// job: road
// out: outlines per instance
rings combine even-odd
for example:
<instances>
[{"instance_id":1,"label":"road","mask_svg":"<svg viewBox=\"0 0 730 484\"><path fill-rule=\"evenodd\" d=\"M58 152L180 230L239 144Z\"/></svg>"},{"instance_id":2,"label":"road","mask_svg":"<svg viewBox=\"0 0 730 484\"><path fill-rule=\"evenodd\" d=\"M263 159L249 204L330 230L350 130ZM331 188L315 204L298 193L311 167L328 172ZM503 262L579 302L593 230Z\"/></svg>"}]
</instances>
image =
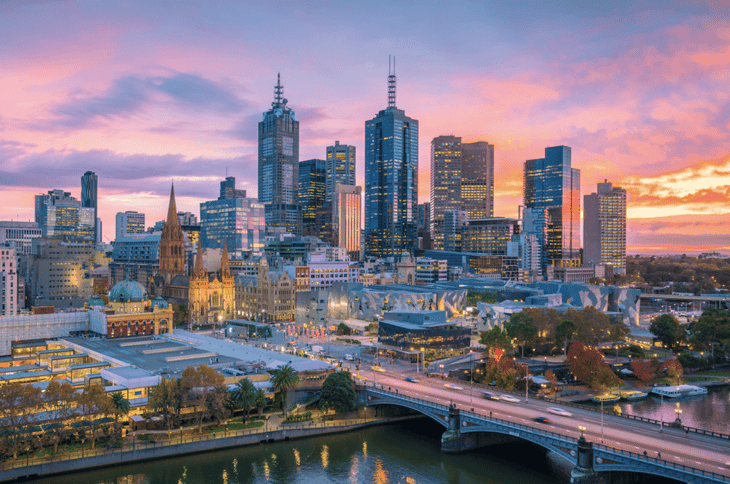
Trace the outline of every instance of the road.
<instances>
[{"instance_id":1,"label":"road","mask_svg":"<svg viewBox=\"0 0 730 484\"><path fill-rule=\"evenodd\" d=\"M585 427L585 436L589 441L640 454L646 451L649 456L662 458L666 460L730 477L730 442L698 434L685 434L682 430L666 427L660 432L659 426L606 414L603 415L603 427L601 423L601 414L593 411L573 408L565 408L573 416L565 417L548 413L546 408L561 405L530 398L526 404L524 394L519 404L484 399L479 389L470 387L469 382L457 383L463 390L454 390L444 386L447 382L438 378L427 378L421 374L417 383L406 382L404 378L414 374L387 370L383 373L361 367L359 376L370 384L374 383L402 394L446 405L453 403L459 408L486 415L491 412L494 417L578 438L581 434L579 427ZM552 421L548 425L535 422L534 417L546 416ZM499 390L491 393L500 394Z\"/></svg>"}]
</instances>

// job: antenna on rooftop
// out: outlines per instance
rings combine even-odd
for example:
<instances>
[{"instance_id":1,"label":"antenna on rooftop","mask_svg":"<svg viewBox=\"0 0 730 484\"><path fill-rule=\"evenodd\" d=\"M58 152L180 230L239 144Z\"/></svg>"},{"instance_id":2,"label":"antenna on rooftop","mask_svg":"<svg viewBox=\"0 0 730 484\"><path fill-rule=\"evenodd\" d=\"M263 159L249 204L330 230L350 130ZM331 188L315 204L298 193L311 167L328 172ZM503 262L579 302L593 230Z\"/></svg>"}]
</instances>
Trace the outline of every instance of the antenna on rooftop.
<instances>
[{"instance_id":1,"label":"antenna on rooftop","mask_svg":"<svg viewBox=\"0 0 730 484\"><path fill-rule=\"evenodd\" d=\"M388 88L388 108L395 108L396 104L396 86L395 63L395 56L392 56L392 71L391 68L391 57L389 54L389 65Z\"/></svg>"}]
</instances>

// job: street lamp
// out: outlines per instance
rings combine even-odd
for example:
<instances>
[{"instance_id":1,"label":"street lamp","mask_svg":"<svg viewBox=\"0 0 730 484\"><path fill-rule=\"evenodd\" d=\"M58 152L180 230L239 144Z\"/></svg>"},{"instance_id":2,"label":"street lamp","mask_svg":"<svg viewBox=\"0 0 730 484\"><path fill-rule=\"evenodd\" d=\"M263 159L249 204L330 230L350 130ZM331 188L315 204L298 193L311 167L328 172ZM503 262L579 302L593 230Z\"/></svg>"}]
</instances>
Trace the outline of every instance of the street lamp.
<instances>
[{"instance_id":1,"label":"street lamp","mask_svg":"<svg viewBox=\"0 0 730 484\"><path fill-rule=\"evenodd\" d=\"M443 372L444 366L443 364L439 364L441 375L443 378L444 374Z\"/></svg>"},{"instance_id":2,"label":"street lamp","mask_svg":"<svg viewBox=\"0 0 730 484\"><path fill-rule=\"evenodd\" d=\"M586 429L586 427L584 426L580 426L578 427L581 432L581 438L584 438L584 433Z\"/></svg>"},{"instance_id":3,"label":"street lamp","mask_svg":"<svg viewBox=\"0 0 730 484\"><path fill-rule=\"evenodd\" d=\"M680 426L681 426L681 418L682 410L680 407L680 402L676 402L676 408L674 409L675 415L676 413L675 425Z\"/></svg>"}]
</instances>

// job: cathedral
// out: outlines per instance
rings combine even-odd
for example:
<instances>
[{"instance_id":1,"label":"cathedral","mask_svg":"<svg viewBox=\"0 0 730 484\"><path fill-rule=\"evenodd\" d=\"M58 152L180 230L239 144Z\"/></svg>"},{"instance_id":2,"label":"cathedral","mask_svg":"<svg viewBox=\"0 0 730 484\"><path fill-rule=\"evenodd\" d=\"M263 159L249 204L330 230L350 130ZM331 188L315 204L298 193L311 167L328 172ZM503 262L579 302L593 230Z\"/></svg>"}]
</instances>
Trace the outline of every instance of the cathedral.
<instances>
[{"instance_id":1,"label":"cathedral","mask_svg":"<svg viewBox=\"0 0 730 484\"><path fill-rule=\"evenodd\" d=\"M208 273L205 269L203 261L203 251L199 241L194 270L189 280L188 305L188 311L191 324L220 324L226 320L234 318L235 304L235 289L234 278L230 271L228 257L227 244L224 242L221 258L220 272Z\"/></svg>"},{"instance_id":2,"label":"cathedral","mask_svg":"<svg viewBox=\"0 0 730 484\"><path fill-rule=\"evenodd\" d=\"M174 186L172 184L167 217L167 220L161 235L159 249L159 274L164 280L164 285L169 285L175 276L186 274L185 259L185 250L183 232L178 219L175 200Z\"/></svg>"}]
</instances>

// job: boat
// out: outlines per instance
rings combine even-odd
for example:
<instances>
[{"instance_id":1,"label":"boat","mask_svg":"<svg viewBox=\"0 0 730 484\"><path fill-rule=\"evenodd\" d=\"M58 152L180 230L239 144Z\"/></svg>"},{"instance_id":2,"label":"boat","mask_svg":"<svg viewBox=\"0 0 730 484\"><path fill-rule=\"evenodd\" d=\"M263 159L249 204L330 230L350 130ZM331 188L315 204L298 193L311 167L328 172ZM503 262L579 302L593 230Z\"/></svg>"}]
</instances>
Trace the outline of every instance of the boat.
<instances>
[{"instance_id":1,"label":"boat","mask_svg":"<svg viewBox=\"0 0 730 484\"><path fill-rule=\"evenodd\" d=\"M687 396L704 395L708 393L707 388L690 385L683 385L657 387L652 389L652 393L662 396L672 398L684 397Z\"/></svg>"},{"instance_id":2,"label":"boat","mask_svg":"<svg viewBox=\"0 0 730 484\"><path fill-rule=\"evenodd\" d=\"M647 393L638 391L622 391L617 393L621 399L632 401L635 400L639 400L647 397L648 395Z\"/></svg>"},{"instance_id":3,"label":"boat","mask_svg":"<svg viewBox=\"0 0 730 484\"><path fill-rule=\"evenodd\" d=\"M594 396L591 400L598 403L611 403L616 402L620 400L620 396L616 394L610 393L608 394L598 395Z\"/></svg>"}]
</instances>

